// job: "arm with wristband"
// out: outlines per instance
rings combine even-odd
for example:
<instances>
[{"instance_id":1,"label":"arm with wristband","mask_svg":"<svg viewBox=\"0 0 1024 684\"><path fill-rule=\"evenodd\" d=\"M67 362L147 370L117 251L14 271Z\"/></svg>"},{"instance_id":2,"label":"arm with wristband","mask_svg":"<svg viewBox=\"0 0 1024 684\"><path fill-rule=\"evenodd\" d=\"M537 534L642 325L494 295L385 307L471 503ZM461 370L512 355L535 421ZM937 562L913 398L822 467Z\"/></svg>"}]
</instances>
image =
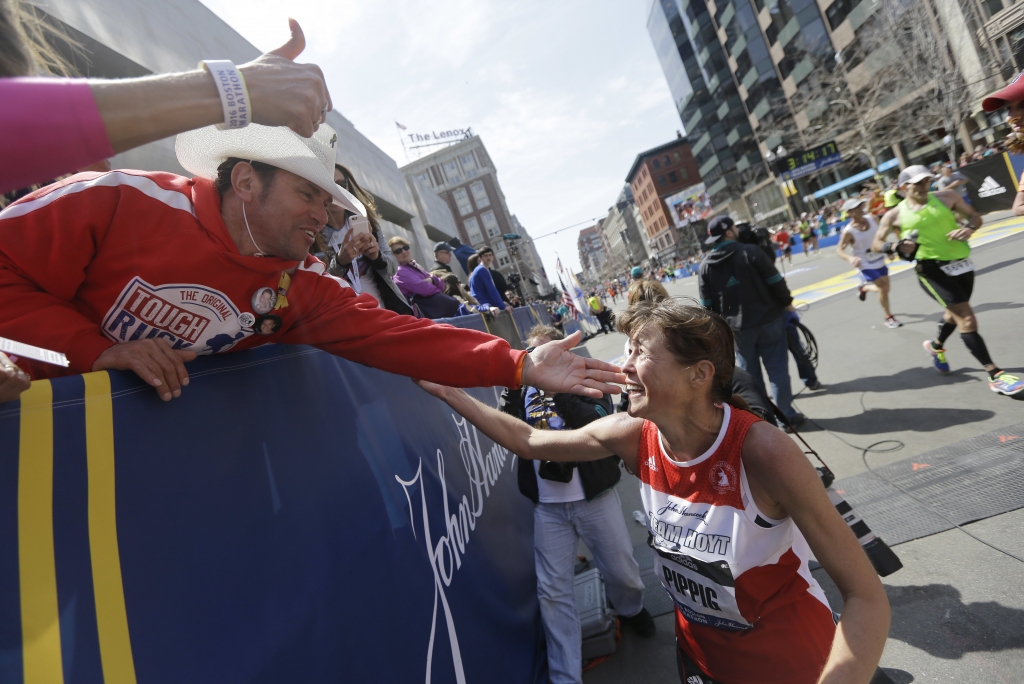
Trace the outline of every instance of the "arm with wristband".
<instances>
[{"instance_id":1,"label":"arm with wristband","mask_svg":"<svg viewBox=\"0 0 1024 684\"><path fill-rule=\"evenodd\" d=\"M157 75L134 79L106 80L51 78L0 78L0 99L13 105L0 116L0 146L7 162L0 171L0 193L70 173L120 152L188 130L215 124L228 127L241 127L251 122L271 126L285 126L308 138L318 128L333 105L322 73L318 66L294 63L306 45L299 23L290 20L291 38L285 45L237 68L227 60L206 61L204 68L187 72Z\"/></svg>"}]
</instances>

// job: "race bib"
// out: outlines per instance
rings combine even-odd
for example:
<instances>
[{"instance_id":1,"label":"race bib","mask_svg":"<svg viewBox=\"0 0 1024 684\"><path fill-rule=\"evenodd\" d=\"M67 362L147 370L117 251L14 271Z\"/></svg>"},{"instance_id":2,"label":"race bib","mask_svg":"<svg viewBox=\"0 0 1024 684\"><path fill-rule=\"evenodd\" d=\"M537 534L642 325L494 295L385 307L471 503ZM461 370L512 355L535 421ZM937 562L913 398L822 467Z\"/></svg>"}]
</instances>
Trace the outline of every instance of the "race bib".
<instances>
[{"instance_id":1,"label":"race bib","mask_svg":"<svg viewBox=\"0 0 1024 684\"><path fill-rule=\"evenodd\" d=\"M960 260L954 261L944 265L940 265L940 269L946 274L950 276L955 276L974 271L975 267L970 258L966 258Z\"/></svg>"},{"instance_id":2,"label":"race bib","mask_svg":"<svg viewBox=\"0 0 1024 684\"><path fill-rule=\"evenodd\" d=\"M745 619L739 611L735 596L735 585L729 564L724 561L706 562L688 555L659 548L652 536L647 542L655 551L655 572L682 614L689 622L729 631L740 631L752 628L752 624ZM717 539L706 543L722 543Z\"/></svg>"}]
</instances>

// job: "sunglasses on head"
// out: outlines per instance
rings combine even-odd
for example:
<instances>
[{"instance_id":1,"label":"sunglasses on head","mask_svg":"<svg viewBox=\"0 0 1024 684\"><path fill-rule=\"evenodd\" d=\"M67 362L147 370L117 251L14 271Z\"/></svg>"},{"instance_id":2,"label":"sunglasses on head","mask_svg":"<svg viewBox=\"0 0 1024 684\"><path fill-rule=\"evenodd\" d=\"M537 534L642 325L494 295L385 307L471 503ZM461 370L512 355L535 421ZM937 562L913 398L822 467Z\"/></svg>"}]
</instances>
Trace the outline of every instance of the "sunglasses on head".
<instances>
[{"instance_id":1,"label":"sunglasses on head","mask_svg":"<svg viewBox=\"0 0 1024 684\"><path fill-rule=\"evenodd\" d=\"M406 251L409 251L410 247L408 246L397 246L392 249L392 253L396 255L400 254Z\"/></svg>"}]
</instances>

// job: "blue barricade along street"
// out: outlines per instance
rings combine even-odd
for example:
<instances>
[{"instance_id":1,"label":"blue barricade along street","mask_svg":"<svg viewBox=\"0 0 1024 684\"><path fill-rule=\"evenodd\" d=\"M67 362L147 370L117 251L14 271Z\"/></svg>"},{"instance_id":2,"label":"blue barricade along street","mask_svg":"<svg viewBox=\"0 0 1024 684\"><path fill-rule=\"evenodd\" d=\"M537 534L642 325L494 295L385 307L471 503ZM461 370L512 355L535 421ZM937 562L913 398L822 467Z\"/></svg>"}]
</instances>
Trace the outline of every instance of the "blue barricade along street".
<instances>
[{"instance_id":1,"label":"blue barricade along street","mask_svg":"<svg viewBox=\"0 0 1024 684\"><path fill-rule=\"evenodd\" d=\"M516 487L517 457L496 445L406 378L367 368L307 347L267 346L253 351L200 358L189 365L192 380L180 398L166 403L131 373L107 372L36 382L20 401L0 406L0 681L7 682L459 682L546 682L546 663L534 575L532 505ZM494 406L496 389L472 390L475 396Z\"/></svg>"}]
</instances>

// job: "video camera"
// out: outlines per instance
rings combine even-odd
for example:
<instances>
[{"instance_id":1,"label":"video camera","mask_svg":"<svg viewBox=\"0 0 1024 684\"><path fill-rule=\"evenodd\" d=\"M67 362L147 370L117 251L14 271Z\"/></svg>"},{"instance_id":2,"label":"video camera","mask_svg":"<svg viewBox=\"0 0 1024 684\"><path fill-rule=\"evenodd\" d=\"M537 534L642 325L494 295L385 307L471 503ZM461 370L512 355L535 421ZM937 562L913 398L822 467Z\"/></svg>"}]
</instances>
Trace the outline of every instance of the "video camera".
<instances>
[{"instance_id":1,"label":"video camera","mask_svg":"<svg viewBox=\"0 0 1024 684\"><path fill-rule=\"evenodd\" d=\"M748 222L741 222L734 225L738 233L737 241L741 243L754 245L762 249L774 263L776 256L775 247L770 233L767 228L755 226L753 226Z\"/></svg>"}]
</instances>

